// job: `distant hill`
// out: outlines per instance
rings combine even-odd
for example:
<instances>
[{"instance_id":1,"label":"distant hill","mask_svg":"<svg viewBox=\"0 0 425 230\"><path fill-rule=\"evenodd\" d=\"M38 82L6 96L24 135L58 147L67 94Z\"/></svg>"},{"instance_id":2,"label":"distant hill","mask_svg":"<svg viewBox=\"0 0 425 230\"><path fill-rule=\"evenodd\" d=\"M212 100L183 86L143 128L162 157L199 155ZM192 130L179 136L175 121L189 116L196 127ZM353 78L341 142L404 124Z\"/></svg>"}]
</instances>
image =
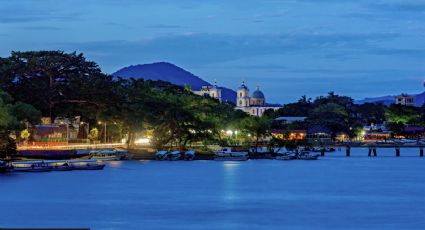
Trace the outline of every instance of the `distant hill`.
<instances>
[{"instance_id":1,"label":"distant hill","mask_svg":"<svg viewBox=\"0 0 425 230\"><path fill-rule=\"evenodd\" d=\"M356 104L373 103L382 103L386 105L389 105L394 104L396 96L382 96L384 97L371 98L367 98L363 100L361 100L355 101ZM416 96L416 106L420 107L421 106L425 103L425 91L424 93L418 94L412 94Z\"/></svg>"},{"instance_id":2,"label":"distant hill","mask_svg":"<svg viewBox=\"0 0 425 230\"><path fill-rule=\"evenodd\" d=\"M191 73L173 64L165 62L157 62L157 63L137 65L125 67L112 74L113 76L117 77L130 78L132 77L136 79L141 78L148 80L160 80L167 81L173 84L182 86L189 85L191 86L193 90L199 90L203 86L211 85L210 83ZM222 99L225 101L229 101L235 104L236 96L236 92L230 89L224 87L220 87L222 90Z\"/></svg>"}]
</instances>

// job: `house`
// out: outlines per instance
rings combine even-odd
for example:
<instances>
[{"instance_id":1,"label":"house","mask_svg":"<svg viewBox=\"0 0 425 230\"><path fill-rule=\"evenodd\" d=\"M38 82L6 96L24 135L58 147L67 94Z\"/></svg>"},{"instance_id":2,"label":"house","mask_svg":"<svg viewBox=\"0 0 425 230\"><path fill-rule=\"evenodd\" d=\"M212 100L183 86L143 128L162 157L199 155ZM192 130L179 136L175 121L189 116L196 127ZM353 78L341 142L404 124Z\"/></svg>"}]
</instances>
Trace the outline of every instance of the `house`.
<instances>
[{"instance_id":1,"label":"house","mask_svg":"<svg viewBox=\"0 0 425 230\"><path fill-rule=\"evenodd\" d=\"M216 83L212 86L202 86L200 90L198 91L191 91L195 94L202 96L208 96L212 98L218 99L221 103L222 99L222 90L218 87Z\"/></svg>"}]
</instances>

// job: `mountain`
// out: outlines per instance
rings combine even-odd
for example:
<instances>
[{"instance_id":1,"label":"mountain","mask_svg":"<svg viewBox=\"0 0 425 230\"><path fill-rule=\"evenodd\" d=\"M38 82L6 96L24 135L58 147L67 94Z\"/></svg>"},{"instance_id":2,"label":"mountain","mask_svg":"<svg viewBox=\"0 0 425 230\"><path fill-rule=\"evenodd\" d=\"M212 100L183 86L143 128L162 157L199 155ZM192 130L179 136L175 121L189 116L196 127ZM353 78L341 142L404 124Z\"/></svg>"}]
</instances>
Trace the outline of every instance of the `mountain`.
<instances>
[{"instance_id":1,"label":"mountain","mask_svg":"<svg viewBox=\"0 0 425 230\"><path fill-rule=\"evenodd\" d=\"M394 103L395 101L396 96L382 96L384 97L370 98L365 98L364 100L360 100L354 102L357 104L372 103L382 103L386 105L390 105ZM424 92L420 94L413 94L416 98L416 106L420 107L420 106L424 105L425 101L425 92Z\"/></svg>"},{"instance_id":2,"label":"mountain","mask_svg":"<svg viewBox=\"0 0 425 230\"><path fill-rule=\"evenodd\" d=\"M173 84L183 86L190 85L193 90L199 90L203 86L208 86L212 84L191 73L173 64L165 62L158 62L156 63L146 64L130 66L123 68L112 74L115 77L130 78L132 77L136 79L141 78L148 80L158 80L167 81ZM236 92L230 89L224 87L220 87L222 90L222 99L225 101L229 101L235 103L236 97Z\"/></svg>"}]
</instances>

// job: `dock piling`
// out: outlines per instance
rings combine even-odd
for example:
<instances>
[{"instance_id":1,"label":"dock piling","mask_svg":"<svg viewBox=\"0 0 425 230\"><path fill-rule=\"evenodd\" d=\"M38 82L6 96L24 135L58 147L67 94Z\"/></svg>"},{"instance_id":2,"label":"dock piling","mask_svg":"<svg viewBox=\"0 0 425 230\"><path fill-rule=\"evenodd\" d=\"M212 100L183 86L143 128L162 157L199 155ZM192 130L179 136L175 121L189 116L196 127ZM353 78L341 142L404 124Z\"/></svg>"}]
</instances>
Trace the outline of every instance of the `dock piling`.
<instances>
[{"instance_id":1,"label":"dock piling","mask_svg":"<svg viewBox=\"0 0 425 230\"><path fill-rule=\"evenodd\" d=\"M325 148L321 148L321 155L322 157L325 156Z\"/></svg>"},{"instance_id":2,"label":"dock piling","mask_svg":"<svg viewBox=\"0 0 425 230\"><path fill-rule=\"evenodd\" d=\"M350 154L351 150L350 146L347 146L346 149L346 157L350 157Z\"/></svg>"}]
</instances>

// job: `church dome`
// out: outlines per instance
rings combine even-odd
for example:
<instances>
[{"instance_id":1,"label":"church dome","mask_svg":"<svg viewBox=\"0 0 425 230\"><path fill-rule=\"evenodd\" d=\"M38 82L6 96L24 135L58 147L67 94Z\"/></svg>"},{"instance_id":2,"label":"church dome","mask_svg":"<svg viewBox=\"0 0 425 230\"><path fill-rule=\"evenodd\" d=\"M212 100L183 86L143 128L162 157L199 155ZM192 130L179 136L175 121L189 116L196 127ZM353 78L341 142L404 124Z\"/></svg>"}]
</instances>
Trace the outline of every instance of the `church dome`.
<instances>
[{"instance_id":1,"label":"church dome","mask_svg":"<svg viewBox=\"0 0 425 230\"><path fill-rule=\"evenodd\" d=\"M252 96L253 100L254 98L257 99L264 99L265 97L262 91L259 90L259 87L257 87L257 90L253 92Z\"/></svg>"}]
</instances>

